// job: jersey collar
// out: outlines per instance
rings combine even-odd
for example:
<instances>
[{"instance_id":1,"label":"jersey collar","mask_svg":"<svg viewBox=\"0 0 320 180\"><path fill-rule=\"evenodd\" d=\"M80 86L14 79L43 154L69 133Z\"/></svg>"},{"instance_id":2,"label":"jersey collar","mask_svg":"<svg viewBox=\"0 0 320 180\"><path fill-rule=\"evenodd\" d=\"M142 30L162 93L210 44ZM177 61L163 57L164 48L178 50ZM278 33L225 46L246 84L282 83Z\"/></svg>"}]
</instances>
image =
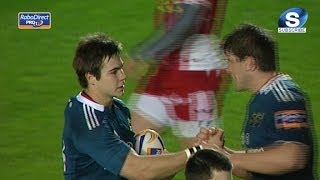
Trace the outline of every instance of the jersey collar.
<instances>
[{"instance_id":1,"label":"jersey collar","mask_svg":"<svg viewBox=\"0 0 320 180\"><path fill-rule=\"evenodd\" d=\"M103 112L104 110L104 106L93 101L83 95L82 95L81 91L76 97L78 101L91 107L99 111Z\"/></svg>"},{"instance_id":2,"label":"jersey collar","mask_svg":"<svg viewBox=\"0 0 320 180\"><path fill-rule=\"evenodd\" d=\"M280 74L277 75L269 80L259 91L260 94L264 93L269 92L270 89L274 83L280 80L289 80L292 78L289 75L280 73Z\"/></svg>"}]
</instances>

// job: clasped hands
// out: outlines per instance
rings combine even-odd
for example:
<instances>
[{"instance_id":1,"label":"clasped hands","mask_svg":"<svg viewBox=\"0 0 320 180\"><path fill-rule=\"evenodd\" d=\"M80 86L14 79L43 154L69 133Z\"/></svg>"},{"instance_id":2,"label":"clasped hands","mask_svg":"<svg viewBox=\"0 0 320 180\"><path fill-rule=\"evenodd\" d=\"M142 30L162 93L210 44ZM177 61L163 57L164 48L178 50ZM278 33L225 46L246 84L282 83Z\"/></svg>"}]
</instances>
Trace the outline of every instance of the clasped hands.
<instances>
[{"instance_id":1,"label":"clasped hands","mask_svg":"<svg viewBox=\"0 0 320 180\"><path fill-rule=\"evenodd\" d=\"M197 137L198 144L199 144L205 147L206 148L211 148L218 151L223 151L224 145L224 133L222 129L216 127L206 128L202 127L196 137Z\"/></svg>"}]
</instances>

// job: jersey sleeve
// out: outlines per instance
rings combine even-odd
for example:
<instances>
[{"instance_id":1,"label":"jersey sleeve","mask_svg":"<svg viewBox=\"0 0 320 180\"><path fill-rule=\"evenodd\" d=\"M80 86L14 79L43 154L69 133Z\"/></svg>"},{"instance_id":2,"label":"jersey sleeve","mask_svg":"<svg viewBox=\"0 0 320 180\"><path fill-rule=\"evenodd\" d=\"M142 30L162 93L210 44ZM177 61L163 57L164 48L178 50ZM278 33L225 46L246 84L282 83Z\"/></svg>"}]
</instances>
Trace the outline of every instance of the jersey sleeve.
<instances>
[{"instance_id":1,"label":"jersey sleeve","mask_svg":"<svg viewBox=\"0 0 320 180\"><path fill-rule=\"evenodd\" d=\"M91 157L95 161L107 170L116 175L119 175L126 158L130 150L130 146L129 146L116 135L113 130L108 123L108 120L103 120L101 124L98 125L94 128L89 129L85 119L83 113L77 112L72 112L70 118L72 133L72 138L75 146L79 152L87 155Z\"/></svg>"},{"instance_id":2,"label":"jersey sleeve","mask_svg":"<svg viewBox=\"0 0 320 180\"><path fill-rule=\"evenodd\" d=\"M274 107L273 115L274 119L274 127L275 133L278 137L279 141L293 141L303 143L308 145L311 144L311 133L310 129L311 123L310 118L308 111L306 107L306 103L303 98L300 98L295 101L286 101L278 102Z\"/></svg>"}]
</instances>

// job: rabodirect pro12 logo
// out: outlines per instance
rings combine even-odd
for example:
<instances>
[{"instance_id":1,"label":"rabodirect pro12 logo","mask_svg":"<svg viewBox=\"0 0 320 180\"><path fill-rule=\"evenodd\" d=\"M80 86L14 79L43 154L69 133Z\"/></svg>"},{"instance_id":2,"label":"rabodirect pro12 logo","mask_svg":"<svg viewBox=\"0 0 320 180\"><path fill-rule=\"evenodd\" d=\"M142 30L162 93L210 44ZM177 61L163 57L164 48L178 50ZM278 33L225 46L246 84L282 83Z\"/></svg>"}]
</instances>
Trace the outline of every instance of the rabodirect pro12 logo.
<instances>
[{"instance_id":1,"label":"rabodirect pro12 logo","mask_svg":"<svg viewBox=\"0 0 320 180\"><path fill-rule=\"evenodd\" d=\"M18 28L21 29L50 29L51 27L51 13L49 12L22 12L18 13Z\"/></svg>"},{"instance_id":2,"label":"rabodirect pro12 logo","mask_svg":"<svg viewBox=\"0 0 320 180\"><path fill-rule=\"evenodd\" d=\"M308 14L306 10L302 8L298 7L294 7L287 10L280 15L278 22L278 33L306 33L306 28L302 26L307 22L308 16Z\"/></svg>"}]
</instances>

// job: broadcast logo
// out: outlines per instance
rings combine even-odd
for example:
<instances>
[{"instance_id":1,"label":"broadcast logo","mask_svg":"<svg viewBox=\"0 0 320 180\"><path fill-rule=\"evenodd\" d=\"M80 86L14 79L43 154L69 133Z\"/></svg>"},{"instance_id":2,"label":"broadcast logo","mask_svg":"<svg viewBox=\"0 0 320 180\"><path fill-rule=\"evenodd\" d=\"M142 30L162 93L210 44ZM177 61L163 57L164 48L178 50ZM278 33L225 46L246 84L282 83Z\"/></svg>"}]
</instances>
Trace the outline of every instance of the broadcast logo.
<instances>
[{"instance_id":1,"label":"broadcast logo","mask_svg":"<svg viewBox=\"0 0 320 180\"><path fill-rule=\"evenodd\" d=\"M51 27L51 13L49 12L22 12L18 13L18 28L21 29L50 29Z\"/></svg>"},{"instance_id":2,"label":"broadcast logo","mask_svg":"<svg viewBox=\"0 0 320 180\"><path fill-rule=\"evenodd\" d=\"M302 8L298 7L294 7L287 10L280 15L278 22L278 33L306 33L306 28L302 26L307 22L308 16L308 15L307 11Z\"/></svg>"}]
</instances>

